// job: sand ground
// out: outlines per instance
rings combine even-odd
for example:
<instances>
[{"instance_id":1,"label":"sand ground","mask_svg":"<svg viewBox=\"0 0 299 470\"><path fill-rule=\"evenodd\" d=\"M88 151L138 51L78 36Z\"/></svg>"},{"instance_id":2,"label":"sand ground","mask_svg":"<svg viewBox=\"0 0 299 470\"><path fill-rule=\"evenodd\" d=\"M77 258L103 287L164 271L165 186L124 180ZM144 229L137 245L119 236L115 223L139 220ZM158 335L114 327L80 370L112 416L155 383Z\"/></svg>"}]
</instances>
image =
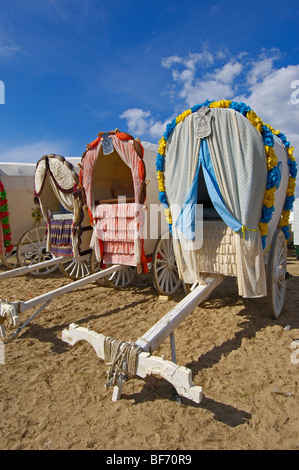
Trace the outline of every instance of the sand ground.
<instances>
[{"instance_id":1,"label":"sand ground","mask_svg":"<svg viewBox=\"0 0 299 470\"><path fill-rule=\"evenodd\" d=\"M5 340L5 364L0 365L0 450L89 450L198 450L215 449L258 450L299 450L299 364L291 360L292 342L299 337L299 262L291 256L288 260L288 271L292 276L287 283L287 292L283 313L277 321L269 317L265 299L245 300L238 296L235 279L226 279L212 294L208 301L194 310L175 331L178 364L191 368L193 375L193 383L203 387L203 400L198 405L183 398L181 404L176 401L172 386L163 379L153 376L142 379L136 378L125 383L121 400L112 403L112 388L105 388L107 366L86 341L72 347L62 341L62 330L74 322L81 326L89 326L93 331L122 340L133 341L140 337L178 302L185 295L182 289L168 302L159 300L150 278L137 279L136 285L121 291L93 283L56 298L13 341ZM56 272L45 278L30 275L1 281L1 297L10 301L27 300L69 283L69 279ZM170 359L170 349L167 339L154 354ZM22 323L37 309L31 309L21 314ZM16 329L5 324L7 337Z\"/></svg>"}]
</instances>

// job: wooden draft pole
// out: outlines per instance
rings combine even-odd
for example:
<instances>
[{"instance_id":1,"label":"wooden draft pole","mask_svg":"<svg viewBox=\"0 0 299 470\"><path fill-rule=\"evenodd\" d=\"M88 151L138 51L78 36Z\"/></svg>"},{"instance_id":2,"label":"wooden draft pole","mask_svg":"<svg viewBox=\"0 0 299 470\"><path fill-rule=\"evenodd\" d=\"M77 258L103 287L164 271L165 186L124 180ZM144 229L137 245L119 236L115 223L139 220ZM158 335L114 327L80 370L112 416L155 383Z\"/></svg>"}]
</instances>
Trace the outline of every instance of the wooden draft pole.
<instances>
[{"instance_id":1,"label":"wooden draft pole","mask_svg":"<svg viewBox=\"0 0 299 470\"><path fill-rule=\"evenodd\" d=\"M0 336L5 337L4 321L8 320L12 325L20 327L10 336L13 338L34 318L49 304L52 299L72 291L82 286L114 273L125 268L123 265L115 265L85 277L61 287L26 301L10 302L0 299ZM43 304L24 324L20 326L20 314L29 309L41 304Z\"/></svg>"},{"instance_id":2,"label":"wooden draft pole","mask_svg":"<svg viewBox=\"0 0 299 470\"><path fill-rule=\"evenodd\" d=\"M84 340L91 344L99 358L105 360L110 366L109 379L105 386L114 385L112 401L120 400L123 383L131 376L137 376L144 379L147 375L155 374L162 377L173 385L179 395L198 403L202 400L202 387L192 385L192 371L188 368L177 365L175 359L174 330L199 304L205 301L213 290L224 280L225 276L217 274L211 274L192 291L141 337L133 344L108 338L89 329L72 324L62 332L62 340L72 345ZM167 337L170 337L172 352L172 361L151 355ZM117 347L118 356L111 359L106 353L107 342ZM129 364L133 355L135 362L135 371L129 370Z\"/></svg>"},{"instance_id":3,"label":"wooden draft pole","mask_svg":"<svg viewBox=\"0 0 299 470\"><path fill-rule=\"evenodd\" d=\"M38 263L31 265L26 266L13 269L9 271L6 271L2 273L0 273L0 281L2 280L27 274L38 270L47 267L60 263L64 260L68 260L69 258L70 257L65 257L61 256L61 257L54 258L49 260Z\"/></svg>"}]
</instances>

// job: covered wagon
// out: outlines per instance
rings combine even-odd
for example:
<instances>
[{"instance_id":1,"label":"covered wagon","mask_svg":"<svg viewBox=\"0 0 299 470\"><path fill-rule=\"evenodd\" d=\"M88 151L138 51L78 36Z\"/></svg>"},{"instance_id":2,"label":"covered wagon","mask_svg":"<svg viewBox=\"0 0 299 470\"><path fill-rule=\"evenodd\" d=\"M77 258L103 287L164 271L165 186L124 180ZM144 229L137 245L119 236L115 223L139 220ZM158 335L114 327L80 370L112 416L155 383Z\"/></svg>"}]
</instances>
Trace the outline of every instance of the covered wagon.
<instances>
[{"instance_id":1,"label":"covered wagon","mask_svg":"<svg viewBox=\"0 0 299 470\"><path fill-rule=\"evenodd\" d=\"M188 285L201 282L207 274L213 273L236 277L240 296L250 298L267 296L269 309L276 318L280 313L284 302L286 267L286 240L288 236L288 218L294 201L295 181L297 169L292 147L283 134L262 121L248 105L223 99L222 101L210 101L187 110L169 124L161 140L157 160L157 169L160 186L160 199L164 205L173 241L175 255L180 277Z\"/></svg>"},{"instance_id":2,"label":"covered wagon","mask_svg":"<svg viewBox=\"0 0 299 470\"><path fill-rule=\"evenodd\" d=\"M96 265L100 264L105 266L122 264L125 268L110 276L106 281L116 287L126 287L131 283L136 273L146 273L152 265L155 284L159 293L164 294L173 294L181 284L174 261L174 257L171 245L161 248L159 236L168 227L163 217L159 219L159 212L158 187L155 164L158 146L134 139L131 135L117 131L99 133L98 138L91 143L82 157L80 176L85 195L91 222L93 226L93 236L91 241ZM164 275L160 277L160 269Z\"/></svg>"},{"instance_id":3,"label":"covered wagon","mask_svg":"<svg viewBox=\"0 0 299 470\"><path fill-rule=\"evenodd\" d=\"M47 229L46 252L51 254L54 257L66 257L66 262L65 260L59 264L60 268L65 275L73 279L78 279L90 274L90 241L92 230L90 226L88 213L85 206L82 192L79 186L79 177L73 164L60 155L51 154L43 156L37 163L34 180L35 190L35 197L38 201L43 218L47 225Z\"/></svg>"}]
</instances>

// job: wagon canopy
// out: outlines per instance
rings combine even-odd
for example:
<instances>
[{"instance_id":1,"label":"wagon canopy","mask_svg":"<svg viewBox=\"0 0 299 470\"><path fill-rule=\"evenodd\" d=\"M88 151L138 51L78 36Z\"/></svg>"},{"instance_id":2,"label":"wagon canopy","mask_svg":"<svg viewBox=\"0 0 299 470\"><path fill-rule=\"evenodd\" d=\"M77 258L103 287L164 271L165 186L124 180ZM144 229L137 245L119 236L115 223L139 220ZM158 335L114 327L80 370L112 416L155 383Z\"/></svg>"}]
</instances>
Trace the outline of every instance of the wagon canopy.
<instances>
[{"instance_id":1,"label":"wagon canopy","mask_svg":"<svg viewBox=\"0 0 299 470\"><path fill-rule=\"evenodd\" d=\"M87 204L94 229L91 245L98 261L102 261L106 264L121 264L133 266L142 266L146 271L146 265L144 239L141 235L143 224L144 209L143 204L147 198L147 204L154 200L158 205L158 190L155 166L155 158L157 147L147 149L140 141L127 134L117 130L105 133L99 133L98 138L89 145L82 157L82 165L80 174L81 182L85 192Z\"/></svg>"},{"instance_id":2,"label":"wagon canopy","mask_svg":"<svg viewBox=\"0 0 299 470\"><path fill-rule=\"evenodd\" d=\"M62 205L66 211L73 212L78 208L81 202L80 198L78 198L78 188L79 178L72 164L66 160L63 156L51 154L43 156L37 163L34 180L35 188L35 196L39 198L39 199L44 216L47 217L47 209L60 211Z\"/></svg>"},{"instance_id":3,"label":"wagon canopy","mask_svg":"<svg viewBox=\"0 0 299 470\"><path fill-rule=\"evenodd\" d=\"M263 251L265 247L268 231L268 224L274 211L274 192L283 178L284 190L283 201L278 217L277 227L286 200L289 177L287 148L257 116L246 105L227 101L215 102L210 101L188 110L169 124L161 141L157 158L157 167L161 202L163 202L173 235L174 248L180 275L185 282L192 283L200 280L202 272L215 272L237 276L240 296L249 297L266 296L266 278ZM203 204L203 233L195 230L197 204ZM201 236L202 248L199 244L198 236ZM210 219L214 219L214 225L209 224ZM213 239L217 239L217 243L213 245Z\"/></svg>"},{"instance_id":4,"label":"wagon canopy","mask_svg":"<svg viewBox=\"0 0 299 470\"><path fill-rule=\"evenodd\" d=\"M84 211L84 202L82 193L79 187L79 177L72 164L60 155L51 154L43 156L37 163L34 180L35 189L34 193L39 202L44 221L49 225L47 245L47 250L56 255L75 257L88 254L90 237L85 234L86 218L89 227L89 220L86 211Z\"/></svg>"}]
</instances>

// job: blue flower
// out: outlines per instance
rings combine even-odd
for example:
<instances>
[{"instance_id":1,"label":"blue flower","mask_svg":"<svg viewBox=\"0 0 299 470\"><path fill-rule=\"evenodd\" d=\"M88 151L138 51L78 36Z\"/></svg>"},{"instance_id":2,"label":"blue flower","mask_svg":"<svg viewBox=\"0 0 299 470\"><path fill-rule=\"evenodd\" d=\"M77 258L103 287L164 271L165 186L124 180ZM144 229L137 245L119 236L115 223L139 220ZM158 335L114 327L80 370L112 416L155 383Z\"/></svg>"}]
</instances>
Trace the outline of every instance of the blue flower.
<instances>
[{"instance_id":1,"label":"blue flower","mask_svg":"<svg viewBox=\"0 0 299 470\"><path fill-rule=\"evenodd\" d=\"M170 207L168 206L168 202L166 197L166 193L163 191L164 192L159 192L159 200L163 205L166 208Z\"/></svg>"},{"instance_id":2,"label":"blue flower","mask_svg":"<svg viewBox=\"0 0 299 470\"><path fill-rule=\"evenodd\" d=\"M164 170L164 156L162 156L162 155L158 153L157 155L156 162L156 170L159 171L163 172Z\"/></svg>"},{"instance_id":3,"label":"blue flower","mask_svg":"<svg viewBox=\"0 0 299 470\"><path fill-rule=\"evenodd\" d=\"M265 249L266 244L266 240L267 236L266 235L261 237L262 243L262 248Z\"/></svg>"},{"instance_id":4,"label":"blue flower","mask_svg":"<svg viewBox=\"0 0 299 470\"><path fill-rule=\"evenodd\" d=\"M250 107L245 104L246 103L240 102L232 101L230 105L230 108L234 109L235 111L239 112L245 116L251 109Z\"/></svg>"},{"instance_id":5,"label":"blue flower","mask_svg":"<svg viewBox=\"0 0 299 470\"><path fill-rule=\"evenodd\" d=\"M259 220L263 223L268 223L271 221L273 213L275 209L275 207L273 206L269 208L264 205L263 205L262 209L262 213L261 220Z\"/></svg>"},{"instance_id":6,"label":"blue flower","mask_svg":"<svg viewBox=\"0 0 299 470\"><path fill-rule=\"evenodd\" d=\"M294 161L290 159L288 159L289 170L291 177L294 177L292 178L296 179L297 173L297 165L296 161Z\"/></svg>"},{"instance_id":7,"label":"blue flower","mask_svg":"<svg viewBox=\"0 0 299 470\"><path fill-rule=\"evenodd\" d=\"M289 230L289 226L287 225L288 226L284 226L283 225L282 230L285 236L285 239L288 240L290 236Z\"/></svg>"},{"instance_id":8,"label":"blue flower","mask_svg":"<svg viewBox=\"0 0 299 470\"><path fill-rule=\"evenodd\" d=\"M202 104L197 104L199 105L196 105L191 108L191 112L194 113L198 111L202 106Z\"/></svg>"},{"instance_id":9,"label":"blue flower","mask_svg":"<svg viewBox=\"0 0 299 470\"><path fill-rule=\"evenodd\" d=\"M274 146L274 137L272 131L265 125L263 125L263 127L262 136L264 141L264 145L266 145L272 147Z\"/></svg>"},{"instance_id":10,"label":"blue flower","mask_svg":"<svg viewBox=\"0 0 299 470\"><path fill-rule=\"evenodd\" d=\"M286 136L282 133L280 133L277 135L287 148L288 147L290 146L290 142L288 141L287 140Z\"/></svg>"},{"instance_id":11,"label":"blue flower","mask_svg":"<svg viewBox=\"0 0 299 470\"><path fill-rule=\"evenodd\" d=\"M167 141L172 132L176 126L176 119L174 119L169 123L167 124L166 129L166 130L163 135L166 141Z\"/></svg>"},{"instance_id":12,"label":"blue flower","mask_svg":"<svg viewBox=\"0 0 299 470\"><path fill-rule=\"evenodd\" d=\"M284 209L286 211L292 210L294 201L295 201L295 196L293 195L287 197L285 202Z\"/></svg>"},{"instance_id":13,"label":"blue flower","mask_svg":"<svg viewBox=\"0 0 299 470\"><path fill-rule=\"evenodd\" d=\"M267 189L269 189L275 186L278 187L280 183L281 175L280 168L277 166L272 169L268 171L267 184Z\"/></svg>"}]
</instances>

